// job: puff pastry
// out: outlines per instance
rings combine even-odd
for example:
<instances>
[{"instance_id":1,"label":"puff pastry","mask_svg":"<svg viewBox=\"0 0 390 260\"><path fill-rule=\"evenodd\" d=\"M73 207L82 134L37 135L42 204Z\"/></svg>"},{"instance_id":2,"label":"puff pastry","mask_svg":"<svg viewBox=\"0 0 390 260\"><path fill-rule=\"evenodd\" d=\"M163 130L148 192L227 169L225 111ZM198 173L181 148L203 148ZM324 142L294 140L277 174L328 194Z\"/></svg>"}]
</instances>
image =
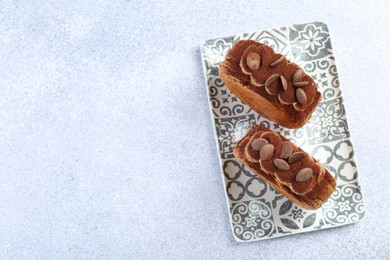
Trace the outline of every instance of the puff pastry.
<instances>
[{"instance_id":1,"label":"puff pastry","mask_svg":"<svg viewBox=\"0 0 390 260\"><path fill-rule=\"evenodd\" d=\"M258 177L267 182L276 190L293 202L307 209L317 209L324 203L335 190L336 182L335 178L318 162L297 146L282 136L269 130L269 129L260 125L253 125L246 135L237 143L233 151L236 158L252 170Z\"/></svg>"},{"instance_id":2,"label":"puff pastry","mask_svg":"<svg viewBox=\"0 0 390 260\"><path fill-rule=\"evenodd\" d=\"M308 75L297 65L287 60L285 56L275 53L271 47L252 40L243 40L236 43L227 54L225 59L221 64L219 68L219 73L226 86L230 89L232 93L238 97L260 115L275 122L280 125L289 128L298 128L303 126L310 118L313 112L321 99L321 94L317 89L315 83L312 78Z\"/></svg>"}]
</instances>

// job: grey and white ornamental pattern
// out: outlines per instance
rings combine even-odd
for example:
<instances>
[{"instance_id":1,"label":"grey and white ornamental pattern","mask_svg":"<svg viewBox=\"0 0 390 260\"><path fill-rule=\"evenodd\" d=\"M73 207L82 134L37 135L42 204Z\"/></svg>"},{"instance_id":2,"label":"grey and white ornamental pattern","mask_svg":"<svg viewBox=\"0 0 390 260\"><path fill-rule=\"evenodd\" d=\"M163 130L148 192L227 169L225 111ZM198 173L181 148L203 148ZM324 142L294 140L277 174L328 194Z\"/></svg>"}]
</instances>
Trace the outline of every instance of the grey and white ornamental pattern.
<instances>
[{"instance_id":1,"label":"grey and white ornamental pattern","mask_svg":"<svg viewBox=\"0 0 390 260\"><path fill-rule=\"evenodd\" d=\"M334 227L355 222L364 216L364 209L358 176L342 95L327 25L321 22L315 22L274 29L208 40L201 47L201 52L209 98L220 158L233 233L237 241L252 241L327 228ZM235 42L244 39L252 39L271 46L274 50L302 67L314 80L318 89L324 96L308 124L299 129L287 129L265 119L254 112L227 89L218 74L218 67ZM319 210L306 210L296 205L277 192L269 185L258 178L249 170L235 159L232 152L236 142L242 138L254 122L263 125L284 136L298 145L324 165L337 180L337 190Z\"/></svg>"}]
</instances>

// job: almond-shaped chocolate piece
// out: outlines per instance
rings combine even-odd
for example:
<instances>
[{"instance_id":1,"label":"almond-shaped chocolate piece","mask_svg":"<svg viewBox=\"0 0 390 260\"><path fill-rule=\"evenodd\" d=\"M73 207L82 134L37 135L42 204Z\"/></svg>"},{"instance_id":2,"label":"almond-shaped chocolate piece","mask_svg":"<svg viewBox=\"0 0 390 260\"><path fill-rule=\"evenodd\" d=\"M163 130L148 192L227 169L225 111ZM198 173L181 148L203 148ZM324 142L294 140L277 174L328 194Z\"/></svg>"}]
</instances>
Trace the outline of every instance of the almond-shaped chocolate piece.
<instances>
[{"instance_id":1,"label":"almond-shaped chocolate piece","mask_svg":"<svg viewBox=\"0 0 390 260\"><path fill-rule=\"evenodd\" d=\"M290 157L292 153L292 146L289 141L285 142L287 141L281 143L281 145L280 158L282 159L286 159Z\"/></svg>"},{"instance_id":2,"label":"almond-shaped chocolate piece","mask_svg":"<svg viewBox=\"0 0 390 260\"><path fill-rule=\"evenodd\" d=\"M274 159L273 164L274 162L275 167L280 170L285 171L289 170L290 168L289 164L284 160L280 159L276 158L278 159Z\"/></svg>"},{"instance_id":3,"label":"almond-shaped chocolate piece","mask_svg":"<svg viewBox=\"0 0 390 260\"><path fill-rule=\"evenodd\" d=\"M302 69L298 69L293 75L292 78L292 82L294 82L292 83L297 82L302 79L303 75L304 75L304 71Z\"/></svg>"},{"instance_id":4,"label":"almond-shaped chocolate piece","mask_svg":"<svg viewBox=\"0 0 390 260\"><path fill-rule=\"evenodd\" d=\"M286 91L287 91L287 86L288 88L287 82L283 75L280 75L280 78L283 90Z\"/></svg>"},{"instance_id":5,"label":"almond-shaped chocolate piece","mask_svg":"<svg viewBox=\"0 0 390 260\"><path fill-rule=\"evenodd\" d=\"M274 154L275 146L271 144L267 144L263 146L260 151L260 158L262 161L266 161L271 159Z\"/></svg>"},{"instance_id":6,"label":"almond-shaped chocolate piece","mask_svg":"<svg viewBox=\"0 0 390 260\"><path fill-rule=\"evenodd\" d=\"M288 159L288 163L290 164L293 164L297 162L302 160L305 156L305 154L301 152L297 152L293 153Z\"/></svg>"},{"instance_id":7,"label":"almond-shaped chocolate piece","mask_svg":"<svg viewBox=\"0 0 390 260\"><path fill-rule=\"evenodd\" d=\"M260 151L263 146L269 143L266 139L261 138L257 138L252 141L252 146L253 150L258 151Z\"/></svg>"},{"instance_id":8,"label":"almond-shaped chocolate piece","mask_svg":"<svg viewBox=\"0 0 390 260\"><path fill-rule=\"evenodd\" d=\"M278 59L270 64L270 67L274 67L281 63L286 57L283 55L281 55Z\"/></svg>"},{"instance_id":9,"label":"almond-shaped chocolate piece","mask_svg":"<svg viewBox=\"0 0 390 260\"><path fill-rule=\"evenodd\" d=\"M292 83L294 87L298 88L306 86L310 83L308 82L294 82Z\"/></svg>"},{"instance_id":10,"label":"almond-shaped chocolate piece","mask_svg":"<svg viewBox=\"0 0 390 260\"><path fill-rule=\"evenodd\" d=\"M259 70L261 63L261 59L260 55L254 52L252 52L248 54L246 58L247 67L253 71L255 71Z\"/></svg>"},{"instance_id":11,"label":"almond-shaped chocolate piece","mask_svg":"<svg viewBox=\"0 0 390 260\"><path fill-rule=\"evenodd\" d=\"M305 105L307 102L307 98L306 94L301 88L297 88L295 91L295 95L298 102L299 103L302 105Z\"/></svg>"},{"instance_id":12,"label":"almond-shaped chocolate piece","mask_svg":"<svg viewBox=\"0 0 390 260\"><path fill-rule=\"evenodd\" d=\"M268 78L265 82L265 88L268 94L273 95L275 95L279 92L275 91L275 92L270 89L271 84L280 77L279 76L278 74L274 74L269 77Z\"/></svg>"},{"instance_id":13,"label":"almond-shaped chocolate piece","mask_svg":"<svg viewBox=\"0 0 390 260\"><path fill-rule=\"evenodd\" d=\"M296 177L296 181L299 182L306 182L310 179L312 178L313 174L313 170L310 168L305 168L301 170L297 173Z\"/></svg>"}]
</instances>

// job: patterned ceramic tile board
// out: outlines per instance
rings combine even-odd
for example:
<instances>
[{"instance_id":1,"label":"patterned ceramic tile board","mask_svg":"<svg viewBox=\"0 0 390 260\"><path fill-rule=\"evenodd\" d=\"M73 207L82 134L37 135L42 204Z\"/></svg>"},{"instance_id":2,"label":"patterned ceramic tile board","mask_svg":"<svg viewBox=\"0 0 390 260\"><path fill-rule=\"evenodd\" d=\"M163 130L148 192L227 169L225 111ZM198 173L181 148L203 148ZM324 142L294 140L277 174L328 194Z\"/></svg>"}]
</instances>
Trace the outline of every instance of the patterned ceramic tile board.
<instances>
[{"instance_id":1,"label":"patterned ceramic tile board","mask_svg":"<svg viewBox=\"0 0 390 260\"><path fill-rule=\"evenodd\" d=\"M215 128L215 136L220 158L233 234L237 241L251 241L339 226L356 222L364 216L364 209L353 148L350 138L339 80L327 25L321 22L314 22L286 27L208 40L201 47L201 53L208 92L212 117ZM243 39L251 39L268 45L299 65L314 79L323 99L315 111L310 121L304 127L293 130L282 127L258 115L231 93L223 83L218 73L218 66L234 43ZM306 210L288 200L277 192L269 185L258 178L242 164L235 159L232 153L233 148L254 123L259 123L284 136L298 145L322 163L337 180L337 189L326 203L319 210Z\"/></svg>"}]
</instances>

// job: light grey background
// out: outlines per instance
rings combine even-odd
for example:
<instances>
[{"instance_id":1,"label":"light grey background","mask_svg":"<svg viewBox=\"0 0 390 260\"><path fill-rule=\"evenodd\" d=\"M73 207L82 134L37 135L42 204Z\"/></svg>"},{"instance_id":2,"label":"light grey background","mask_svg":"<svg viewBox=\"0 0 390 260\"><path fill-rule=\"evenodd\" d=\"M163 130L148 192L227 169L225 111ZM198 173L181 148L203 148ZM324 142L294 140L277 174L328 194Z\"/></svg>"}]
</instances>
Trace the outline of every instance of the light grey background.
<instances>
[{"instance_id":1,"label":"light grey background","mask_svg":"<svg viewBox=\"0 0 390 260\"><path fill-rule=\"evenodd\" d=\"M389 128L390 91L388 82L390 29L388 1L327 1L323 3L311 1L254 1L246 3L235 1L105 1L0 1L0 258L100 258L104 259L155 258L178 259L211 258L236 259L287 258L386 258L390 252ZM199 45L205 39L318 20L328 23L335 54L366 205L366 217L355 225L244 244L234 241L231 231L200 60Z\"/></svg>"}]
</instances>

